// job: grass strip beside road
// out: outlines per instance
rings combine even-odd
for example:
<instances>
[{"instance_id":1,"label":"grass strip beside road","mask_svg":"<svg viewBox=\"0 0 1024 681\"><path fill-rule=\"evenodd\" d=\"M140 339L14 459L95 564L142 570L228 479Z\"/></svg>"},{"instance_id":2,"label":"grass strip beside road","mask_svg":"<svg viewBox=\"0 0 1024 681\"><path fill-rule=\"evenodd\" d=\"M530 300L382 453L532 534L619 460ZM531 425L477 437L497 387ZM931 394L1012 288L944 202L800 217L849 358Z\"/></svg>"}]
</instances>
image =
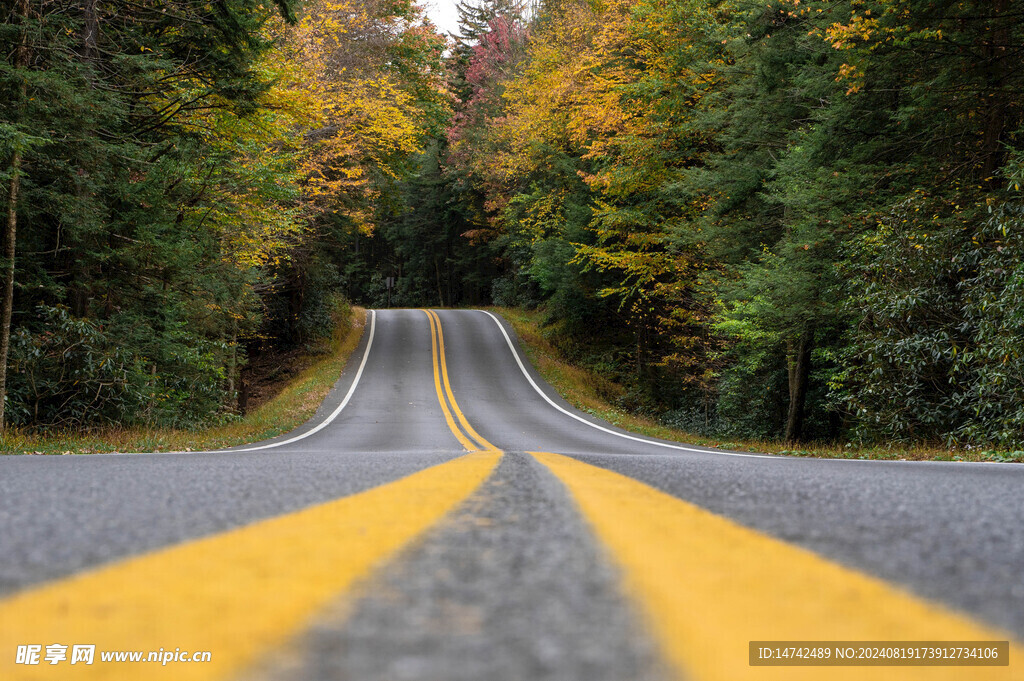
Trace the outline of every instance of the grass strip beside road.
<instances>
[{"instance_id":1,"label":"grass strip beside road","mask_svg":"<svg viewBox=\"0 0 1024 681\"><path fill-rule=\"evenodd\" d=\"M554 453L533 453L569 490L583 514L622 571L626 592L638 602L667 659L679 670L681 677L698 681L817 681L821 679L857 681L869 677L861 667L749 667L748 646L749 641L1006 641L1009 637L940 606L924 601L882 581L830 561L814 553L747 528L625 476ZM1011 640L1008 667L873 667L870 678L909 681L1022 679L1024 648Z\"/></svg>"},{"instance_id":2,"label":"grass strip beside road","mask_svg":"<svg viewBox=\"0 0 1024 681\"><path fill-rule=\"evenodd\" d=\"M359 344L366 323L367 313L363 308L353 307L347 316L339 319L326 354L310 357L312 363L275 396L246 415L222 425L196 430L165 428L118 428L86 433L78 432L39 434L11 431L0 435L0 454L83 454L107 452L198 451L228 447L260 441L291 431L312 417L341 374L350 356Z\"/></svg>"},{"instance_id":3,"label":"grass strip beside road","mask_svg":"<svg viewBox=\"0 0 1024 681\"><path fill-rule=\"evenodd\" d=\"M63 663L58 671L61 678L87 679L120 678L196 681L242 677L247 668L303 631L312 618L468 497L491 473L500 457L498 453L472 453L361 493L116 563L18 594L0 603L0 678L13 681L56 678L50 664L15 665L15 647L24 644L96 644L97 658L92 666ZM212 652L211 662L161 665L141 663L100 663L99 651L175 649Z\"/></svg>"},{"instance_id":4,"label":"grass strip beside road","mask_svg":"<svg viewBox=\"0 0 1024 681\"><path fill-rule=\"evenodd\" d=\"M698 435L664 426L655 419L633 414L610 403L624 391L622 387L592 371L567 361L541 329L542 312L513 308L491 307L490 310L503 316L513 327L526 355L535 369L569 402L582 411L602 419L620 428L642 435L682 443L740 451L808 457L853 459L1024 462L1024 452L998 452L982 450L952 450L921 445L871 446L857 446L852 444L811 442L794 445L774 440L725 439Z\"/></svg>"}]
</instances>

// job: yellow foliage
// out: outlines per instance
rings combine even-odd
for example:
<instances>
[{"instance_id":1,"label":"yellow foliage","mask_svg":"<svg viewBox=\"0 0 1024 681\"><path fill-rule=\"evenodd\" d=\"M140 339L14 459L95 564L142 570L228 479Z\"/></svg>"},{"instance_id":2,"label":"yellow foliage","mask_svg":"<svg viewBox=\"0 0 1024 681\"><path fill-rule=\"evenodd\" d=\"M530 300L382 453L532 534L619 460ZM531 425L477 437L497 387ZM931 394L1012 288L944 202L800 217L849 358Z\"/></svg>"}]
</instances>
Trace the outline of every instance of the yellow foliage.
<instances>
[{"instance_id":1,"label":"yellow foliage","mask_svg":"<svg viewBox=\"0 0 1024 681\"><path fill-rule=\"evenodd\" d=\"M412 26L406 20L376 12L373 4L346 0L312 0L304 5L305 13L295 27L276 26L279 49L274 53L283 74L279 86L283 99L303 112L303 127L295 131L295 142L303 149L299 166L303 179L303 196L308 211L334 210L340 201L351 219L364 231L372 231L370 206L378 194L371 180L374 175L397 180L401 161L420 150L424 133L422 116L412 95L388 69L385 49L389 40ZM433 85L442 98L444 85L437 77Z\"/></svg>"}]
</instances>

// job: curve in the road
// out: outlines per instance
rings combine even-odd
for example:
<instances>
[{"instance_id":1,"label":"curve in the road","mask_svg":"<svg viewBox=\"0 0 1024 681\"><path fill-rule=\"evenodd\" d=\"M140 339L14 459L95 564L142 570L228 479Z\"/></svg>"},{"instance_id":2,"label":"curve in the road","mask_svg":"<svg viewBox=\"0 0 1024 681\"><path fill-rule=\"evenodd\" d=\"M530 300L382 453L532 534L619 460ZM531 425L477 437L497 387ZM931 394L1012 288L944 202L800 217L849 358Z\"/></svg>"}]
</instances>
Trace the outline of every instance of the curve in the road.
<instances>
[{"instance_id":1,"label":"curve in the road","mask_svg":"<svg viewBox=\"0 0 1024 681\"><path fill-rule=\"evenodd\" d=\"M682 451L705 453L711 450L707 448L700 449L683 445L633 435L604 426L589 420L563 407L550 398L536 383L528 370L505 328L494 314L485 310L481 310L494 321L501 333L520 370L533 389L552 407L562 413L585 425L611 435L636 442ZM724 455L757 458L766 458L767 455L739 453L722 450L714 450Z\"/></svg>"},{"instance_id":2,"label":"curve in the road","mask_svg":"<svg viewBox=\"0 0 1024 681\"><path fill-rule=\"evenodd\" d=\"M244 452L257 451L289 445L315 434L330 425L347 406L359 383L364 371L373 343L376 327L376 310L369 310L370 322L367 343L355 375L348 391L338 406L319 423L310 429L293 437L259 446L239 448L234 450Z\"/></svg>"},{"instance_id":3,"label":"curve in the road","mask_svg":"<svg viewBox=\"0 0 1024 681\"><path fill-rule=\"evenodd\" d=\"M496 452L501 451L477 433L467 420L463 412L459 407L451 388L448 371L443 331L439 317L433 310L424 310L431 327L431 335L432 357L435 387L440 405L445 415L447 426L468 451L489 451ZM456 419L451 418L454 412Z\"/></svg>"}]
</instances>

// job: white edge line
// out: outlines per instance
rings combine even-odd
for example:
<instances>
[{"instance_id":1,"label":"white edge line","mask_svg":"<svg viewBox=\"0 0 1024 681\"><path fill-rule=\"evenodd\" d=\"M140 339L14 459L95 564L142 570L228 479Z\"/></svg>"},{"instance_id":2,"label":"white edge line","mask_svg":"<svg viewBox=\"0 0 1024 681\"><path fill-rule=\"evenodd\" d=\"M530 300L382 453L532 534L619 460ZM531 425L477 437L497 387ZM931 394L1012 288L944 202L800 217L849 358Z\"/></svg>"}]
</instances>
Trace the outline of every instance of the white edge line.
<instances>
[{"instance_id":1,"label":"white edge line","mask_svg":"<svg viewBox=\"0 0 1024 681\"><path fill-rule=\"evenodd\" d=\"M715 448L701 449L668 443L639 437L616 431L591 422L565 409L552 400L536 383L527 370L504 327L496 316L487 310L479 310L493 319L504 337L521 371L538 394L550 405L567 416L598 430L621 438L665 448L698 453L736 457L781 460L791 460L808 458L781 455L739 453ZM1021 465L1013 462L983 461L899 461L880 459L824 459L817 457L811 457L819 460L857 462L905 463L920 464L924 463L945 464L972 464Z\"/></svg>"},{"instance_id":2,"label":"white edge line","mask_svg":"<svg viewBox=\"0 0 1024 681\"><path fill-rule=\"evenodd\" d=\"M349 390L340 404L326 419L315 427L306 432L286 440L256 447L252 447L241 449L234 449L229 451L242 452L257 451L286 445L308 437L328 426L341 412L348 404L359 382L371 350L375 331L375 310L370 310L370 326L368 342L359 366Z\"/></svg>"},{"instance_id":3,"label":"white edge line","mask_svg":"<svg viewBox=\"0 0 1024 681\"><path fill-rule=\"evenodd\" d=\"M763 454L746 454L721 450L701 449L652 440L618 432L591 422L565 409L552 400L537 384L527 370L521 358L504 327L495 315L486 310L479 310L492 318L498 326L520 369L536 392L550 405L562 413L586 425L606 433L629 440L676 450L707 454L713 454L749 458L767 458L772 459L780 457Z\"/></svg>"}]
</instances>

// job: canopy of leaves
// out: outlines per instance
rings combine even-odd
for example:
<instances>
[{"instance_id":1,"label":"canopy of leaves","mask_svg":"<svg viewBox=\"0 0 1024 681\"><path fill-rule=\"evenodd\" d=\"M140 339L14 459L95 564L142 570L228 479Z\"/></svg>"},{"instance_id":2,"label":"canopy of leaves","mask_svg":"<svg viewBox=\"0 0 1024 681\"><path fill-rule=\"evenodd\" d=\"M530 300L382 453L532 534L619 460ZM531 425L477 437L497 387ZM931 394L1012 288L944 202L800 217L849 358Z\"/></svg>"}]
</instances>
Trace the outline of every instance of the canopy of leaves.
<instances>
[{"instance_id":1,"label":"canopy of leaves","mask_svg":"<svg viewBox=\"0 0 1024 681\"><path fill-rule=\"evenodd\" d=\"M305 344L326 328L330 303L339 292L373 305L515 304L545 306L553 334L567 353L626 385L623 404L697 431L733 436L946 441L961 446L1024 447L1021 243L1024 169L1024 0L575 0L462 2L462 35L448 42L408 0L311 0L301 8L252 0L150 4L44 1L26 12L7 0L0 41L13 47L0 64L0 186L23 174L18 255L11 412L23 424L138 421L197 421L231 413L246 354L268 344ZM180 399L185 393L203 396L193 412Z\"/></svg>"},{"instance_id":2,"label":"canopy of leaves","mask_svg":"<svg viewBox=\"0 0 1024 681\"><path fill-rule=\"evenodd\" d=\"M342 282L318 274L338 269L323 240L325 228L370 231L383 194L410 169L410 160L446 123L450 103L440 58L446 45L410 2L307 2L302 7L257 1L147 3L46 0L3 4L0 45L25 45L30 58L24 65L13 51L0 60L0 190L6 192L16 171L21 175L13 344L7 405L15 425L72 427L109 423L199 423L233 414L247 350L272 342L302 342L328 330L307 321L320 318ZM18 148L24 155L19 169L13 164Z\"/></svg>"}]
</instances>

